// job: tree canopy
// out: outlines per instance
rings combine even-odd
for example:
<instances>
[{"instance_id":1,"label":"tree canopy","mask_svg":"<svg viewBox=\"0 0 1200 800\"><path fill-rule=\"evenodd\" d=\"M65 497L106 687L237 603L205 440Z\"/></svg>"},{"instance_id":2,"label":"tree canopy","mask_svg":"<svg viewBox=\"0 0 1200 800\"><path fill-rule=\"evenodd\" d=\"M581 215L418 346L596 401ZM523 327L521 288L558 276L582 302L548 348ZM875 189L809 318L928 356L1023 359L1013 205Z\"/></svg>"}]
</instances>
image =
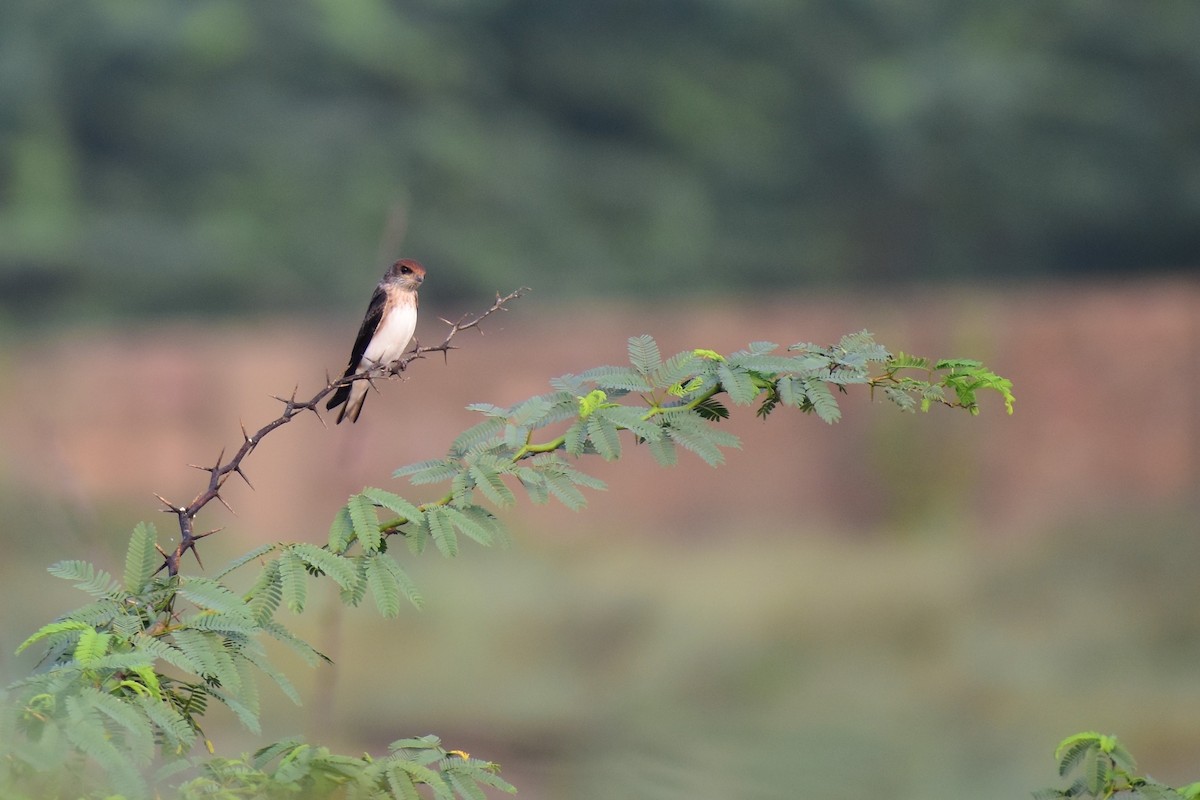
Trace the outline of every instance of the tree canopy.
<instances>
[{"instance_id":1,"label":"tree canopy","mask_svg":"<svg viewBox=\"0 0 1200 800\"><path fill-rule=\"evenodd\" d=\"M0 307L9 313L187 308L271 309L360 302L364 284L398 248L438 267L440 290L452 294L517 283L560 294L776 289L820 283L1042 275L1192 266L1200 249L1200 111L1200 6L1186 0L1162 0L1151 10L1115 0L891 3L886 0L618 0L606 3L542 0L232 2L228 0L80 0L0 5Z\"/></svg>"}]
</instances>

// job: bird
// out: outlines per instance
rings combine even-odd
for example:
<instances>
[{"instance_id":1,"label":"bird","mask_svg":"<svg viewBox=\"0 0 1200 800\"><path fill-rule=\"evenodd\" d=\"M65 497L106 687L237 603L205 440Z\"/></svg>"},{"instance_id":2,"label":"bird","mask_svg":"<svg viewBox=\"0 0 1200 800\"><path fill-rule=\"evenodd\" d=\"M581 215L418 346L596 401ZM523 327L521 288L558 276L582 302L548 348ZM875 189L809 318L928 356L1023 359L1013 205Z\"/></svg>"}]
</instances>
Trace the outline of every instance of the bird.
<instances>
[{"instance_id":1,"label":"bird","mask_svg":"<svg viewBox=\"0 0 1200 800\"><path fill-rule=\"evenodd\" d=\"M392 363L403 354L415 331L417 317L418 297L417 291L425 278L426 270L412 259L400 259L390 266L375 289L352 349L348 365L342 377L346 378L361 370ZM328 411L342 404L337 417L338 424L348 417L351 422L357 422L368 390L368 381L360 380L339 387L325 406Z\"/></svg>"}]
</instances>

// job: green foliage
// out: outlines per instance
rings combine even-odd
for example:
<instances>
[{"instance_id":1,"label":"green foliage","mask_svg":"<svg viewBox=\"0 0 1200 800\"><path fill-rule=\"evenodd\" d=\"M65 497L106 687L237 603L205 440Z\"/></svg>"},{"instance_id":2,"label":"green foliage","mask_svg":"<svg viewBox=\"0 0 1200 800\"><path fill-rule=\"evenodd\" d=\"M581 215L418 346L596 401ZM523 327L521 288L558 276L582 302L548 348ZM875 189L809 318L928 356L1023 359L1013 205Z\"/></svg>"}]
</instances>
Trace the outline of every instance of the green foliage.
<instances>
[{"instance_id":1,"label":"green foliage","mask_svg":"<svg viewBox=\"0 0 1200 800\"><path fill-rule=\"evenodd\" d=\"M1200 796L1200 781L1177 789L1136 774L1136 764L1132 756L1115 737L1094 732L1083 732L1068 737L1059 744L1055 752L1060 777L1071 781L1066 789L1052 788L1041 789L1032 794L1038 800L1052 800L1056 798L1101 798L1105 800L1119 794L1126 797L1142 797L1148 800L1194 800Z\"/></svg>"},{"instance_id":2,"label":"green foliage","mask_svg":"<svg viewBox=\"0 0 1200 800\"><path fill-rule=\"evenodd\" d=\"M214 797L272 797L276 796L382 798L410 800L427 796L418 787L427 787L438 800L476 800L483 797L480 785L515 794L516 789L499 777L496 764L471 758L467 753L445 750L436 736L393 741L387 756L380 758L343 756L332 753L326 748L309 745L298 739L282 740L235 759L216 758L203 765L201 774L180 786L179 797L184 800Z\"/></svg>"},{"instance_id":3,"label":"green foliage","mask_svg":"<svg viewBox=\"0 0 1200 800\"><path fill-rule=\"evenodd\" d=\"M297 614L304 610L308 580L326 575L338 586L347 602L357 602L368 587L382 613L394 617L404 599L419 607L422 601L416 587L390 555L377 549L350 558L306 542L260 547L215 573L222 577L273 552L248 593L240 594L213 577L158 578L146 566L146 551L157 553L152 526L139 525L130 539L123 585L85 561L59 562L49 571L104 601L102 614L95 602L38 629L18 649L45 644L47 669L10 686L0 721L0 740L7 744L0 768L0 793L7 797L36 786L35 797L92 796L90 786L107 786L99 796L148 797L158 784L199 772L178 786L180 797L226 797L323 796L351 785L360 797L417 797L417 786L428 786L438 798L478 798L481 784L512 792L493 764L443 749L435 737L400 741L386 759L347 758L291 740L258 751L253 758L197 760L187 754L203 736L201 720L213 698L230 709L250 731L260 731L257 676L264 676L297 704L301 698L287 677L270 663L261 643L265 635L286 643L312 664L324 657L273 618L282 604ZM456 509L438 509L450 527L471 530L477 540L487 541L477 521ZM401 499L377 489L371 495L400 508L408 508ZM363 494L359 505L373 520L374 508ZM160 769L146 772L157 760Z\"/></svg>"},{"instance_id":4,"label":"green foliage","mask_svg":"<svg viewBox=\"0 0 1200 800\"><path fill-rule=\"evenodd\" d=\"M370 551L380 535L404 534L414 552L420 552L430 536L444 556L457 553L456 533L463 533L485 545L500 534L499 522L479 501L506 508L515 501L514 489L520 487L533 502L544 503L552 497L575 510L587 502L581 488L603 489L603 484L575 468L569 458L594 454L612 462L623 456L622 434L628 434L664 466L676 463L678 445L715 467L724 461L723 449L740 446L737 437L712 425L730 415L718 396L725 395L735 405L759 404L756 413L764 418L782 405L812 413L829 424L840 420L841 412L835 393L862 383L905 410L929 410L934 402L978 413L980 391L999 392L1011 414L1013 401L1011 383L971 360L944 360L935 363L902 355L893 357L865 331L847 336L829 348L797 343L782 353L774 342L755 342L728 357L704 348L682 352L664 360L654 338L644 335L628 339L629 365L604 366L550 380L553 391L505 408L481 402L467 407L486 417L455 439L444 459L422 461L397 469L395 477L408 477L414 485L449 483L447 495L421 506L373 488L354 497L334 520L329 547L346 548L352 543L342 519L354 519L354 530ZM376 531L365 500L400 514ZM535 442L536 431L568 423L561 435Z\"/></svg>"},{"instance_id":5,"label":"green foliage","mask_svg":"<svg viewBox=\"0 0 1200 800\"><path fill-rule=\"evenodd\" d=\"M94 796L109 789L131 799L146 797L173 782L182 797L305 796L483 798L483 785L510 792L494 764L444 749L435 737L399 740L382 759L344 757L294 739L279 742L242 759L192 759L191 752L205 737L201 723L213 700L225 706L252 732L260 732L259 680L263 677L298 704L295 686L266 658L265 639L281 641L311 665L326 657L290 631L282 618L306 611L312 581L329 581L344 604L357 607L369 594L382 616L397 616L406 602L420 608L424 599L400 562L432 547L447 559L458 555L464 538L485 546L507 543L507 534L491 507L510 507L520 494L537 503L559 502L574 510L586 505L585 489L603 489L605 484L576 467L585 455L615 461L643 445L661 465L674 464L681 447L716 467L739 439L718 425L730 415L723 399L765 417L783 405L834 423L841 417L837 395L856 383L875 389L907 411L937 403L977 413L980 391L997 391L1012 411L1011 385L972 360L930 362L906 356L892 357L864 331L825 348L802 343L783 350L771 342L755 342L728 357L708 350L684 351L664 360L652 336L629 339L629 365L605 366L551 380L552 391L504 408L487 403L470 406L485 419L454 439L444 459L422 461L395 471L415 485L446 484L440 498L420 503L381 488L364 487L335 514L324 546L308 542L261 545L208 576L167 574L151 526L139 524L130 538L121 582L86 561L61 561L48 570L91 596L93 601L36 630L18 649L43 646L42 670L12 685L0 713L0 739L9 748L0 764L0 794L17 795L34 786L38 797ZM1064 769L1085 761L1084 787L1097 787L1133 764L1117 746L1080 741L1063 753ZM256 567L249 589L237 590L226 581L232 574ZM390 546L399 535L408 547Z\"/></svg>"}]
</instances>

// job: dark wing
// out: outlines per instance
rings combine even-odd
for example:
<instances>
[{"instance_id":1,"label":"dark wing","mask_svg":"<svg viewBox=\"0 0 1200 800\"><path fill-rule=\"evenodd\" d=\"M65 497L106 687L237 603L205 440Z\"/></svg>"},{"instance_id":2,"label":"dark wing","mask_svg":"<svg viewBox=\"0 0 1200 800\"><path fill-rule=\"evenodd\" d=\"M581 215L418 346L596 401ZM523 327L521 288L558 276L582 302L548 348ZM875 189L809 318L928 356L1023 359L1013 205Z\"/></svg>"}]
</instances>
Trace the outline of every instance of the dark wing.
<instances>
[{"instance_id":1,"label":"dark wing","mask_svg":"<svg viewBox=\"0 0 1200 800\"><path fill-rule=\"evenodd\" d=\"M388 296L381 284L375 290L354 344L347 368L342 377L347 377L358 371L361 360L382 319ZM339 387L327 404L326 408L330 409L346 401L350 392L350 385Z\"/></svg>"}]
</instances>

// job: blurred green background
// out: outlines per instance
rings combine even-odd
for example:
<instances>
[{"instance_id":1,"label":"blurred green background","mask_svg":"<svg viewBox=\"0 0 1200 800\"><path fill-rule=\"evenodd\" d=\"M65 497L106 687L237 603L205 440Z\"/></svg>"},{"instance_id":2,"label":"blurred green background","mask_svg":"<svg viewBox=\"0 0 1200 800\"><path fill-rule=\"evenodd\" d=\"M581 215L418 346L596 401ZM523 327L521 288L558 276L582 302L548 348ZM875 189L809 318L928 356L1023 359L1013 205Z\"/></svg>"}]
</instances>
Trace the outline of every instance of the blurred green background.
<instances>
[{"instance_id":1,"label":"blurred green background","mask_svg":"<svg viewBox=\"0 0 1200 800\"><path fill-rule=\"evenodd\" d=\"M507 404L543 390L549 377L623 359L625 337L651 332L667 352L700 346L729 351L756 339L824 342L866 327L893 349L981 358L1017 383L1018 414L906 416L852 393L839 426L783 415L759 424L746 409L728 424L746 443L719 471L689 461L663 471L635 451L626 466L584 465L611 484L582 514L522 505L507 515L515 547L412 563L429 607L388 622L318 597L298 624L338 665L311 670L279 654L309 700L300 710L268 690L267 735L306 735L353 753L427 731L501 765L526 798L1011 798L1053 782L1053 745L1080 729L1117 733L1160 780L1198 779L1197 689L1200 426L1200 5L1193 3L738 0L351 2L81 0L0 5L0 505L6 558L0 568L0 672L6 682L34 665L10 654L31 629L81 601L41 571L57 558L88 558L118 572L127 532L142 518L171 533L150 492L185 502L201 488L194 470L276 411L270 394L314 390L342 365L370 290L385 264L403 252L428 266L419 337L440 339L440 322L521 284L536 290L443 364L425 362L369 400L360 425L327 429L308 419L275 434L246 465L256 490L240 489L200 522L226 528L203 553L209 568L264 540L322 540L333 511L364 484L409 491L388 476L397 465L440 455L479 401ZM208 731L225 754L257 743L219 713Z\"/></svg>"},{"instance_id":2,"label":"blurred green background","mask_svg":"<svg viewBox=\"0 0 1200 800\"><path fill-rule=\"evenodd\" d=\"M160 315L285 311L359 301L364 265L386 261L398 244L440 268L443 292L460 293L526 283L561 296L706 293L929 279L991 279L1193 267L1200 211L1199 6L1190 0L1160 0L1151 7L1114 0L939 2L935 0L622 0L600 3L554 0L456 0L449 2L62 0L4 4L0 11L0 294L7 315L150 313Z\"/></svg>"}]
</instances>

